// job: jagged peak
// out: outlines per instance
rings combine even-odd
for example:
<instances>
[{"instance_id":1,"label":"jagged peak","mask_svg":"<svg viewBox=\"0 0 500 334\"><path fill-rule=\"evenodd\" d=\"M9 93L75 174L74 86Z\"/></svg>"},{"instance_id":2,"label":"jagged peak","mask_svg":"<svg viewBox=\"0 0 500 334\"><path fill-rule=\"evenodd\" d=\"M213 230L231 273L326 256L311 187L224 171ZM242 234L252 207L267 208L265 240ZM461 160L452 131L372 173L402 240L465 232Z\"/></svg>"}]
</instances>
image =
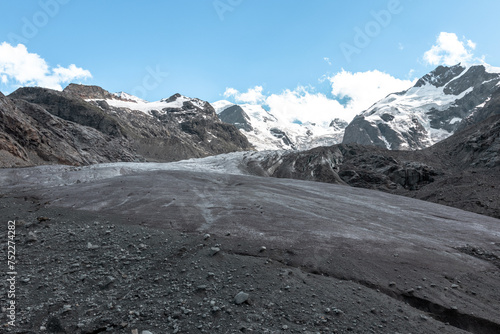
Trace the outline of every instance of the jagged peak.
<instances>
[{"instance_id":1,"label":"jagged peak","mask_svg":"<svg viewBox=\"0 0 500 334\"><path fill-rule=\"evenodd\" d=\"M165 102L174 102L179 98L186 98L186 97L178 93L175 93L175 94L166 99L163 99L160 101Z\"/></svg>"},{"instance_id":2,"label":"jagged peak","mask_svg":"<svg viewBox=\"0 0 500 334\"><path fill-rule=\"evenodd\" d=\"M147 103L148 101L142 99L136 96L129 94L125 92L121 91L122 92L113 93L114 97L119 100L125 101L129 101L137 103Z\"/></svg>"},{"instance_id":3,"label":"jagged peak","mask_svg":"<svg viewBox=\"0 0 500 334\"><path fill-rule=\"evenodd\" d=\"M415 87L424 87L427 83L439 88L445 86L450 82L468 73L475 73L500 74L500 68L492 66L488 64L484 63L459 63L452 66L447 66L441 65L435 68L434 70L420 78L414 86Z\"/></svg>"},{"instance_id":4,"label":"jagged peak","mask_svg":"<svg viewBox=\"0 0 500 334\"><path fill-rule=\"evenodd\" d=\"M216 111L217 114L219 114L225 110L226 109L236 105L235 103L225 100L220 100L218 101L212 102L211 104Z\"/></svg>"},{"instance_id":5,"label":"jagged peak","mask_svg":"<svg viewBox=\"0 0 500 334\"><path fill-rule=\"evenodd\" d=\"M101 87L93 85L86 85L70 83L66 88L64 88L63 92L69 93L77 96L83 99L113 99L114 95L109 92Z\"/></svg>"},{"instance_id":6,"label":"jagged peak","mask_svg":"<svg viewBox=\"0 0 500 334\"><path fill-rule=\"evenodd\" d=\"M459 75L466 70L467 67L460 64L458 64L450 67L441 65L439 66L429 73L420 78L414 86L415 87L421 87L427 85L425 84L430 84L436 87L441 87L445 85L452 79Z\"/></svg>"},{"instance_id":7,"label":"jagged peak","mask_svg":"<svg viewBox=\"0 0 500 334\"><path fill-rule=\"evenodd\" d=\"M47 88L39 87L27 86L29 87L21 87L17 89L13 92L8 95L9 98L17 99L30 100L36 100L40 96L55 96L67 98L75 96L73 95L69 95L68 93L57 90Z\"/></svg>"},{"instance_id":8,"label":"jagged peak","mask_svg":"<svg viewBox=\"0 0 500 334\"><path fill-rule=\"evenodd\" d=\"M348 125L348 122L344 120L339 118L335 118L330 122L329 127L330 127L341 130L341 129L345 129Z\"/></svg>"}]
</instances>

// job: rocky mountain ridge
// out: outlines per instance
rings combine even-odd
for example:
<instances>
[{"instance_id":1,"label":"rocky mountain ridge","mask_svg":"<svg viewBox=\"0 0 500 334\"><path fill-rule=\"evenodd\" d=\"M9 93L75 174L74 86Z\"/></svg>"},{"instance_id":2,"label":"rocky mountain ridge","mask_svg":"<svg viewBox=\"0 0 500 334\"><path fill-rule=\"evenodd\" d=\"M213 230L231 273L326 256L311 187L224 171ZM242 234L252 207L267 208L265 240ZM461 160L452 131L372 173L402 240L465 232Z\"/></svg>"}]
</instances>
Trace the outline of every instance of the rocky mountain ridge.
<instances>
[{"instance_id":1,"label":"rocky mountain ridge","mask_svg":"<svg viewBox=\"0 0 500 334\"><path fill-rule=\"evenodd\" d=\"M162 101L169 108L153 108L148 114L133 107L143 103L112 94L97 86L71 85L61 92L37 87L27 87L18 89L7 97L0 95L0 112L3 119L1 133L1 151L3 167L58 163L77 165L105 162L126 161L171 161L243 150L253 149L245 137L232 125L221 122L211 105L204 101L184 97L178 94Z\"/></svg>"}]
</instances>

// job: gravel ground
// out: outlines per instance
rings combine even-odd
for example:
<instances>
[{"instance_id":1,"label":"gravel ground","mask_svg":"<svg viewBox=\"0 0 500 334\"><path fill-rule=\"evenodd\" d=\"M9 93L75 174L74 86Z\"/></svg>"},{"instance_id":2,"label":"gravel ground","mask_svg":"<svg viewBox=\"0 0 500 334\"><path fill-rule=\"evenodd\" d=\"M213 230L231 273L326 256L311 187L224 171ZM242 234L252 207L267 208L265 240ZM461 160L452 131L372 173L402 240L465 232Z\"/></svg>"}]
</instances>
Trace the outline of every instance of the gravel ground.
<instances>
[{"instance_id":1,"label":"gravel ground","mask_svg":"<svg viewBox=\"0 0 500 334\"><path fill-rule=\"evenodd\" d=\"M0 199L0 209L4 220L16 220L16 310L15 327L7 326L7 293L2 293L2 332L9 333L168 333L409 333L468 333L434 319L428 314L372 288L350 281L310 273L299 267L288 266L267 255L268 249L260 248L253 257L225 250L225 236L209 235L202 233L183 233L179 231L141 226L140 222L127 224L122 217L46 206L42 201L6 195ZM6 241L1 246L2 259L6 259L7 245ZM9 288L5 278L0 285L4 292ZM2 241L7 239L7 228L2 231Z\"/></svg>"}]
</instances>

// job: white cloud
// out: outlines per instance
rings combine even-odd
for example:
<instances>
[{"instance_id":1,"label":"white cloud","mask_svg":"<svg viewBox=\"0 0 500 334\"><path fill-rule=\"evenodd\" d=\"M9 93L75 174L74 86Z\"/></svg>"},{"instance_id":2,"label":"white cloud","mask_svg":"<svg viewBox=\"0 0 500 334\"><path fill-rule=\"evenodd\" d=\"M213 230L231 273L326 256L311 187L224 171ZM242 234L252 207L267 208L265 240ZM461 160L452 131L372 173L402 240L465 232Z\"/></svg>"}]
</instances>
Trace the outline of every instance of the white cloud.
<instances>
[{"instance_id":1,"label":"white cloud","mask_svg":"<svg viewBox=\"0 0 500 334\"><path fill-rule=\"evenodd\" d=\"M263 88L262 86L255 86L255 87L248 89L248 91L244 93L241 93L237 90L233 88L226 88L226 91L224 93L224 97L228 98L233 97L237 103L243 103L256 104L261 102L265 100L265 96L262 94Z\"/></svg>"},{"instance_id":2,"label":"white cloud","mask_svg":"<svg viewBox=\"0 0 500 334\"><path fill-rule=\"evenodd\" d=\"M444 65L451 66L460 63L466 63L470 62L475 58L472 52L475 48L476 44L470 40L466 41L460 41L456 34L454 33L441 32L436 40L436 44L431 47L431 49L425 52L423 57L425 62L431 65Z\"/></svg>"},{"instance_id":3,"label":"white cloud","mask_svg":"<svg viewBox=\"0 0 500 334\"><path fill-rule=\"evenodd\" d=\"M404 80L398 79L386 73L377 70L353 73L344 70L329 78L332 86L332 94L340 98L348 98L349 100L345 109L345 113L352 119L357 114L367 109L373 104L379 100L387 96L388 94L405 90L411 87L416 81Z\"/></svg>"},{"instance_id":4,"label":"white cloud","mask_svg":"<svg viewBox=\"0 0 500 334\"><path fill-rule=\"evenodd\" d=\"M339 118L349 121L356 115L370 107L374 103L391 93L397 92L407 89L413 85L415 81L397 79L388 74L378 71L372 71L352 73L343 70L328 79L331 84L332 94L341 99L345 98L349 101L344 105L336 99L330 98L324 94L315 92L306 87L300 86L293 90L287 89L278 94L272 94L268 96L262 95L262 86L257 86L242 94L234 88L227 88L224 94L226 98L234 98L236 103L243 103L258 104L267 106L272 114L277 117L280 121L287 122L299 121L303 123L310 122L326 126L335 118Z\"/></svg>"},{"instance_id":5,"label":"white cloud","mask_svg":"<svg viewBox=\"0 0 500 334\"><path fill-rule=\"evenodd\" d=\"M332 63L330 59L331 58L325 57L322 59L329 64L327 65L332 65Z\"/></svg>"},{"instance_id":6,"label":"white cloud","mask_svg":"<svg viewBox=\"0 0 500 334\"><path fill-rule=\"evenodd\" d=\"M5 84L25 86L37 86L59 90L62 90L61 84L69 82L76 79L84 79L92 77L91 73L87 70L80 68L73 64L66 68L59 65L55 68L51 68L44 59L37 54L28 52L26 46L20 44L15 47L4 41L0 46L0 74L2 83Z\"/></svg>"},{"instance_id":7,"label":"white cloud","mask_svg":"<svg viewBox=\"0 0 500 334\"><path fill-rule=\"evenodd\" d=\"M239 91L233 88L226 88L226 90L223 95L227 98L232 96L235 97L239 94Z\"/></svg>"},{"instance_id":8,"label":"white cloud","mask_svg":"<svg viewBox=\"0 0 500 334\"><path fill-rule=\"evenodd\" d=\"M294 90L286 90L279 94L273 94L267 97L265 101L271 112L275 116L281 121L288 122L293 122L297 120L303 123L309 122L327 126L335 118L340 117L342 118L344 107L337 101L329 98L323 94L319 93L311 93L304 87L299 87Z\"/></svg>"}]
</instances>

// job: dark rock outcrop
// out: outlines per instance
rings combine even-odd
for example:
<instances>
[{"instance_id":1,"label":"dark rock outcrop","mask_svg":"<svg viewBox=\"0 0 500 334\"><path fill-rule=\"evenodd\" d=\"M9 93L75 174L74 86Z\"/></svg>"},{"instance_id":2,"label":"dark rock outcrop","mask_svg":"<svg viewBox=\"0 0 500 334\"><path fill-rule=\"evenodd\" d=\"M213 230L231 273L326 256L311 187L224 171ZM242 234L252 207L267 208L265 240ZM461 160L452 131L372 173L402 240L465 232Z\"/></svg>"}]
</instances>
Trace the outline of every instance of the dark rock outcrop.
<instances>
[{"instance_id":1,"label":"dark rock outcrop","mask_svg":"<svg viewBox=\"0 0 500 334\"><path fill-rule=\"evenodd\" d=\"M335 146L330 147L319 147L307 151L289 152L284 153L278 152L267 155L264 159L257 161L250 157L245 160L244 162L251 174L262 176L268 176L282 178L288 178L313 181L341 184L345 184L338 175L339 169L343 159L341 151Z\"/></svg>"},{"instance_id":2,"label":"dark rock outcrop","mask_svg":"<svg viewBox=\"0 0 500 334\"><path fill-rule=\"evenodd\" d=\"M98 86L88 85L74 84L70 84L62 91L79 97L82 99L119 99L118 97L110 93L102 88Z\"/></svg>"},{"instance_id":3,"label":"dark rock outcrop","mask_svg":"<svg viewBox=\"0 0 500 334\"><path fill-rule=\"evenodd\" d=\"M433 146L429 150L438 154L446 152L449 156L453 157L454 163L461 168L471 168L469 167L479 168L500 169L500 115L496 115L488 118L484 121L478 124L472 126Z\"/></svg>"},{"instance_id":4,"label":"dark rock outcrop","mask_svg":"<svg viewBox=\"0 0 500 334\"><path fill-rule=\"evenodd\" d=\"M251 125L250 120L248 116L242 108L238 105L234 105L228 108L227 108L220 113L219 117L222 121L226 123L235 125L239 129L247 131L251 131L254 129Z\"/></svg>"},{"instance_id":5,"label":"dark rock outcrop","mask_svg":"<svg viewBox=\"0 0 500 334\"><path fill-rule=\"evenodd\" d=\"M54 116L42 107L38 105L21 100L13 100L0 96L0 167L25 166L43 164L58 164L81 165L118 161L142 161L143 159L132 150L125 139L109 136L93 128L80 125Z\"/></svg>"},{"instance_id":6,"label":"dark rock outcrop","mask_svg":"<svg viewBox=\"0 0 500 334\"><path fill-rule=\"evenodd\" d=\"M492 94L491 99L487 101L483 107L477 108L474 110L472 114L461 122L458 128L459 131L463 130L472 125L477 124L483 121L492 116L500 115L500 87Z\"/></svg>"},{"instance_id":7,"label":"dark rock outcrop","mask_svg":"<svg viewBox=\"0 0 500 334\"><path fill-rule=\"evenodd\" d=\"M374 150L365 146L355 145L340 145L340 150L343 155L343 163L339 168L339 175L343 181L352 186L373 189L385 190L386 191L400 189L415 190L434 181L434 177L442 173L425 163L421 162L403 159L390 154L385 149Z\"/></svg>"},{"instance_id":8,"label":"dark rock outcrop","mask_svg":"<svg viewBox=\"0 0 500 334\"><path fill-rule=\"evenodd\" d=\"M454 66L449 67L440 65L436 69L420 78L415 85L415 87L422 87L426 85L426 84L430 84L436 87L441 87L445 86L448 82L462 73L465 69L459 64Z\"/></svg>"},{"instance_id":9,"label":"dark rock outcrop","mask_svg":"<svg viewBox=\"0 0 500 334\"><path fill-rule=\"evenodd\" d=\"M69 121L94 128L106 134L114 136L126 136L127 132L112 115L108 114L100 108L85 101L72 93L55 91L54 90L36 87L24 87L17 90L8 96L12 99L23 100L40 106L55 116L63 119Z\"/></svg>"},{"instance_id":10,"label":"dark rock outcrop","mask_svg":"<svg viewBox=\"0 0 500 334\"><path fill-rule=\"evenodd\" d=\"M297 149L296 148L294 144L290 138L288 136L286 132L280 129L276 128L271 128L270 131L271 134L275 137L281 140L285 146L290 147L293 149Z\"/></svg>"}]
</instances>

